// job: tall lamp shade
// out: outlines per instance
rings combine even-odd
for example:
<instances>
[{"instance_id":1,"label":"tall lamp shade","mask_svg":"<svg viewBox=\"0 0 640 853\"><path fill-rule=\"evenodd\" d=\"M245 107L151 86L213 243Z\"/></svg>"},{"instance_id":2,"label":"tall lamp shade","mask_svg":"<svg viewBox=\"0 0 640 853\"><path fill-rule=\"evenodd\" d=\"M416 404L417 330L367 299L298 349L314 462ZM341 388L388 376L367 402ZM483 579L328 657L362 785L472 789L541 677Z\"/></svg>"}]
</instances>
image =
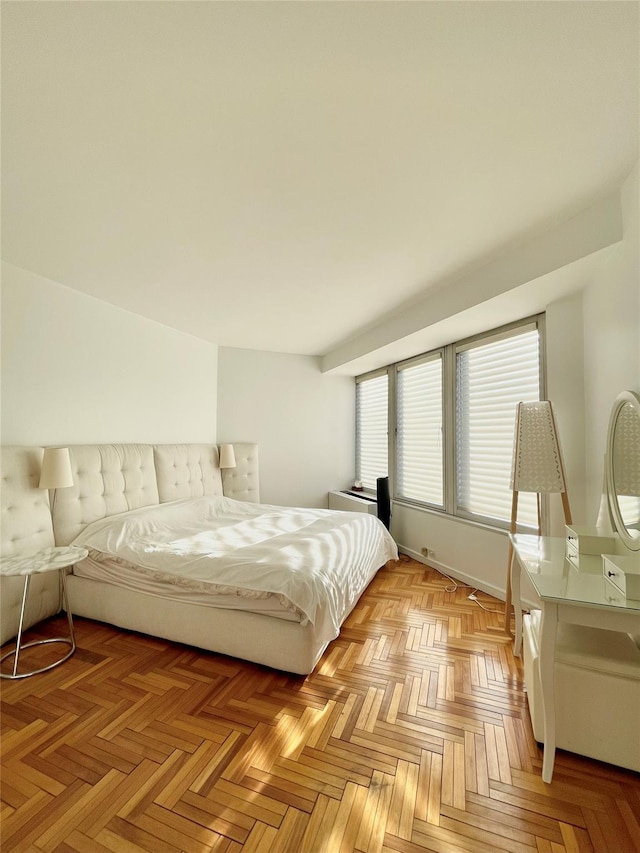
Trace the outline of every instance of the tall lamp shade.
<instances>
[{"instance_id":1,"label":"tall lamp shade","mask_svg":"<svg viewBox=\"0 0 640 853\"><path fill-rule=\"evenodd\" d=\"M69 452L69 448L45 448L42 462L39 488L44 489L56 489L69 487L73 485L73 477Z\"/></svg>"},{"instance_id":2,"label":"tall lamp shade","mask_svg":"<svg viewBox=\"0 0 640 853\"><path fill-rule=\"evenodd\" d=\"M566 487L562 460L551 403L547 401L518 403L513 453L512 470L510 488L516 492L561 493L566 491Z\"/></svg>"},{"instance_id":3,"label":"tall lamp shade","mask_svg":"<svg viewBox=\"0 0 640 853\"><path fill-rule=\"evenodd\" d=\"M233 444L222 444L220 447L220 458L219 467L222 469L235 468L236 464L234 449Z\"/></svg>"}]
</instances>

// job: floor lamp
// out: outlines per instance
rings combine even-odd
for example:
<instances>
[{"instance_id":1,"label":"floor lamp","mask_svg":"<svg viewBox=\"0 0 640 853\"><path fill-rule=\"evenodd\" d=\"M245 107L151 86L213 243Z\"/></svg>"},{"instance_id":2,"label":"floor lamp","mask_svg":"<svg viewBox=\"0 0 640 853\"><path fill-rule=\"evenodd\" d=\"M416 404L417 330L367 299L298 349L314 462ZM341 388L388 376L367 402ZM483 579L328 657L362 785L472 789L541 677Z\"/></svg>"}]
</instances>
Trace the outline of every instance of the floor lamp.
<instances>
[{"instance_id":1,"label":"floor lamp","mask_svg":"<svg viewBox=\"0 0 640 853\"><path fill-rule=\"evenodd\" d=\"M513 491L510 533L515 534L517 527L518 496L520 492L537 492L538 535L541 535L541 493L561 493L565 524L572 523L563 461L551 401L527 402L521 402L517 406L512 468L510 487ZM509 539L505 609L505 631L511 636L510 622L512 609L511 564L513 557L513 546Z\"/></svg>"}]
</instances>

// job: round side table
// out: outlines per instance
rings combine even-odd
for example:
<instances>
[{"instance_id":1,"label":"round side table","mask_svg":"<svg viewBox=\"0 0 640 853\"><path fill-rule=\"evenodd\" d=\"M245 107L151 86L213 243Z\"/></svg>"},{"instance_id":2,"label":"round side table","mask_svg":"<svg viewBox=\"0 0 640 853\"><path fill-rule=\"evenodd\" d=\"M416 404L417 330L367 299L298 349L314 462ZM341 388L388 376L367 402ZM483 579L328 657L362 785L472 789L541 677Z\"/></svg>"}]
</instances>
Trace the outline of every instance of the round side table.
<instances>
[{"instance_id":1,"label":"round side table","mask_svg":"<svg viewBox=\"0 0 640 853\"><path fill-rule=\"evenodd\" d=\"M68 602L65 575L65 569L75 564L89 555L85 548L75 546L47 548L26 557L19 556L0 559L0 575L5 576L24 576L24 584L17 637L15 649L3 655L0 659L0 663L13 655L14 660L12 673L0 673L0 677L11 679L23 678L50 670L67 660L74 652L76 648L72 617ZM23 626L30 581L33 575L54 571L59 571L63 605L66 612L70 636L45 639L22 643ZM19 654L26 648L50 643L63 643L70 646L69 651L56 661L39 669L18 673Z\"/></svg>"}]
</instances>

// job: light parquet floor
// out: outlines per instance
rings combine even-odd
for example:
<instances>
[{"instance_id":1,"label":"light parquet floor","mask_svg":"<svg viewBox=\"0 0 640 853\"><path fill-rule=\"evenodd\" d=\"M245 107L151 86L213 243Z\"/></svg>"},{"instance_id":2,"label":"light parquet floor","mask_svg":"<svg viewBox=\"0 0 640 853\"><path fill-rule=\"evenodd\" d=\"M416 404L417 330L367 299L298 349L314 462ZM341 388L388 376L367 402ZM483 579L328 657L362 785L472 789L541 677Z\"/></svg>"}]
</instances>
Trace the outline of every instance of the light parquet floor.
<instances>
[{"instance_id":1,"label":"light parquet floor","mask_svg":"<svg viewBox=\"0 0 640 853\"><path fill-rule=\"evenodd\" d=\"M67 663L45 674L17 682L2 682L2 853L239 853L424 853L638 853L640 849L640 780L635 774L559 751L552 785L541 782L541 752L532 735L520 667L500 626L500 618L467 599L468 589L446 592L447 581L434 571L406 558L380 571L311 677L297 677L80 619L75 620L79 649ZM60 617L34 630L44 636L60 631ZM497 609L499 603L480 593L484 606ZM41 646L32 655L51 653Z\"/></svg>"}]
</instances>

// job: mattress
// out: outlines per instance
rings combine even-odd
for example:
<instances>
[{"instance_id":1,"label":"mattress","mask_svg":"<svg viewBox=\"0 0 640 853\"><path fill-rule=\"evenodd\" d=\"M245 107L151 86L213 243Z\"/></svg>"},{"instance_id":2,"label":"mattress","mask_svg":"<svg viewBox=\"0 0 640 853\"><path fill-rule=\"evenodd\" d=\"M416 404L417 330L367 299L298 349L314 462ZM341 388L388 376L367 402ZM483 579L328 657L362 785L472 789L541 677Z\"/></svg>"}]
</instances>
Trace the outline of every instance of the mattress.
<instances>
[{"instance_id":1,"label":"mattress","mask_svg":"<svg viewBox=\"0 0 640 853\"><path fill-rule=\"evenodd\" d=\"M104 555L94 555L97 559L90 556L74 566L72 575L108 584L132 592L138 592L173 601L231 610L242 610L294 622L300 622L300 614L284 606L275 595L268 594L263 598L254 599L230 594L220 594L171 584L140 572L133 567Z\"/></svg>"}]
</instances>

